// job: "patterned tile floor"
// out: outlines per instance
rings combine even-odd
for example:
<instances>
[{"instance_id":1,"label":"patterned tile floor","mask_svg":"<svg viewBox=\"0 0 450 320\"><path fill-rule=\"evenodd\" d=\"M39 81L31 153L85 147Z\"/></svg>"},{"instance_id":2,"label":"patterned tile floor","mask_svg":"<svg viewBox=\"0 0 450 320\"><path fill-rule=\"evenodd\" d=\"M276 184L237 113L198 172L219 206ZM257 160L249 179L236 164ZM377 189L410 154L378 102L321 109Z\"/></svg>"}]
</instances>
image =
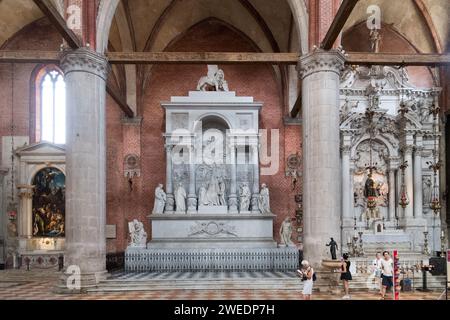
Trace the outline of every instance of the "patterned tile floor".
<instances>
[{"instance_id":1,"label":"patterned tile floor","mask_svg":"<svg viewBox=\"0 0 450 320\"><path fill-rule=\"evenodd\" d=\"M121 292L93 293L74 295L63 295L54 293L53 289L59 277L59 273L53 273L49 272L41 273L17 271L0 271L0 299L3 300L301 300L301 296L300 291L288 290L290 291L276 290L180 290L176 289L139 292L140 291ZM436 300L440 296L440 292L431 292L425 293L416 291L411 293L401 293L401 300ZM352 300L379 300L379 296L374 292L355 292L352 296ZM342 297L324 293L317 293L313 295L313 300L340 300ZM130 277L148 277L153 275L127 275ZM166 275L166 277L176 277L177 274ZM118 277L125 277L125 274L119 274ZM201 276L199 273L191 276ZM208 276L215 277L213 273ZM183 275L189 277L188 273ZM163 277L164 273L159 275ZM230 277L239 275L235 274Z\"/></svg>"}]
</instances>

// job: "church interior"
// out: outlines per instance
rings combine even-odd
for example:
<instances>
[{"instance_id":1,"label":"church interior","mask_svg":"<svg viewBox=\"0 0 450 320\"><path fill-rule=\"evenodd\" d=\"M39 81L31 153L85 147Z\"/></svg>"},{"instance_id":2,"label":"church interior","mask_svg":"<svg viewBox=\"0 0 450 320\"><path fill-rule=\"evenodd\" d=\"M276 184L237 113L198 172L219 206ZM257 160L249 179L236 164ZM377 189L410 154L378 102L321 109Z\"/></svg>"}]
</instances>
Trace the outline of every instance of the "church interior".
<instances>
[{"instance_id":1,"label":"church interior","mask_svg":"<svg viewBox=\"0 0 450 320\"><path fill-rule=\"evenodd\" d=\"M0 0L0 299L33 299L32 290L39 290L49 299L257 299L302 300L306 286L296 271L306 264L317 273L312 295L314 299L350 299L341 281L342 269L350 275L351 300L380 300L379 288L376 255L387 250L392 258L392 281L385 299L426 300L446 299L448 276L450 148L450 3L446 0L82 0Z\"/></svg>"}]
</instances>

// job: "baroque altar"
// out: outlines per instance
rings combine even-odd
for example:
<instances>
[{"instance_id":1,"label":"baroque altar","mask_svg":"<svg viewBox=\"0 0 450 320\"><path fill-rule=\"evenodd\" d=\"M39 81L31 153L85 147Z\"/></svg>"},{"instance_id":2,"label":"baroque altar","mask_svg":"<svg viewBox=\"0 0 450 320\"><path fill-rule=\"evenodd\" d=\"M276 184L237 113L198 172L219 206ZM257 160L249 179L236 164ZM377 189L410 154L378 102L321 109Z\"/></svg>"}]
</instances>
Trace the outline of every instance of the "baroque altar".
<instances>
[{"instance_id":1,"label":"baroque altar","mask_svg":"<svg viewBox=\"0 0 450 320\"><path fill-rule=\"evenodd\" d=\"M429 164L433 161L433 152L438 152L440 131L436 137L432 109L437 107L440 88L417 88L410 83L406 69L386 66L364 67L351 66L342 74L340 94L341 106L340 115L342 182L342 239L350 244L357 231L361 232L366 252L397 249L419 255L424 252L424 231L430 230L430 240L434 249L439 250L439 241L440 219L430 208L433 176L433 171ZM402 192L407 192L408 204L403 208L399 203ZM368 204L369 196L375 209L370 210ZM402 174L402 166L405 162L407 165Z\"/></svg>"},{"instance_id":2,"label":"baroque altar","mask_svg":"<svg viewBox=\"0 0 450 320\"><path fill-rule=\"evenodd\" d=\"M228 90L223 71L214 66L208 66L209 74L199 80L197 91L190 91L186 97L171 97L171 101L160 103L165 112L165 123L166 185L161 184L155 189L153 213L149 215L153 237L145 249L128 246L125 261L126 269L132 271L155 270L295 270L298 262L298 251L294 248L278 248L273 236L273 222L275 216L270 207L270 187L260 183L259 156L260 141L259 132L259 116L263 103L253 101L253 97L240 97Z\"/></svg>"}]
</instances>

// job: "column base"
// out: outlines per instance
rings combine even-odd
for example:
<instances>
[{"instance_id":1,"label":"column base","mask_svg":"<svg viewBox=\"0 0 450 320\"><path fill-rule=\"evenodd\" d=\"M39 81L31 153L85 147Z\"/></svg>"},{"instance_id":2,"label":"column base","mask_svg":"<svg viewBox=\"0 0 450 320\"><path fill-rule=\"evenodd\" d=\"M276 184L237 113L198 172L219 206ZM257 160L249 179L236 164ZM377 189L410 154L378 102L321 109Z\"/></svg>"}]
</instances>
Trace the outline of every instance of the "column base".
<instances>
[{"instance_id":1,"label":"column base","mask_svg":"<svg viewBox=\"0 0 450 320\"><path fill-rule=\"evenodd\" d=\"M88 289L96 288L99 282L104 280L108 277L108 273L105 269L104 271L92 273L83 273L78 276L80 278L76 279L77 275L73 274L69 274L65 273L60 277L59 282L55 288L54 288L53 292L59 294L82 294L86 293Z\"/></svg>"}]
</instances>

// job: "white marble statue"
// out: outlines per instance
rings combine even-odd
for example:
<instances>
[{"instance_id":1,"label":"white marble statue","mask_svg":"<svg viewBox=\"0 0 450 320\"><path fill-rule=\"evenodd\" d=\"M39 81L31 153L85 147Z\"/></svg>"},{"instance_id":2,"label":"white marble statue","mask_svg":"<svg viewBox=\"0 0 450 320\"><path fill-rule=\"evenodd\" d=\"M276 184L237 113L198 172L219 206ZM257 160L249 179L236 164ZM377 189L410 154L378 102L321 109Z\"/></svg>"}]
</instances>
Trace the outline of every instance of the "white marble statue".
<instances>
[{"instance_id":1,"label":"white marble statue","mask_svg":"<svg viewBox=\"0 0 450 320\"><path fill-rule=\"evenodd\" d=\"M286 217L282 223L280 227L280 232L279 230L280 235L281 245L283 245L287 247L290 246L294 245L294 244L291 239L292 238L293 226L292 228L291 218L287 217Z\"/></svg>"},{"instance_id":2,"label":"white marble statue","mask_svg":"<svg viewBox=\"0 0 450 320\"><path fill-rule=\"evenodd\" d=\"M220 205L219 194L219 186L218 181L214 174L211 175L211 180L208 186L208 188L206 194L206 199L209 206L218 206Z\"/></svg>"},{"instance_id":3,"label":"white marble statue","mask_svg":"<svg viewBox=\"0 0 450 320\"><path fill-rule=\"evenodd\" d=\"M271 213L270 204L269 190L266 184L262 184L260 192L259 201L258 200L259 206L259 210L264 214L269 214Z\"/></svg>"},{"instance_id":4,"label":"white marble statue","mask_svg":"<svg viewBox=\"0 0 450 320\"><path fill-rule=\"evenodd\" d=\"M198 204L203 206L207 206L208 205L208 201L206 195L207 191L206 186L206 184L202 184L202 185L199 190L199 197Z\"/></svg>"},{"instance_id":5,"label":"white marble statue","mask_svg":"<svg viewBox=\"0 0 450 320\"><path fill-rule=\"evenodd\" d=\"M249 211L251 196L251 192L249 187L247 183L243 183L241 186L240 191L240 211Z\"/></svg>"},{"instance_id":6,"label":"white marble statue","mask_svg":"<svg viewBox=\"0 0 450 320\"><path fill-rule=\"evenodd\" d=\"M229 91L228 85L225 79L223 70L219 69L217 65L208 65L208 75L201 78L199 81L197 88L198 91Z\"/></svg>"},{"instance_id":7,"label":"white marble statue","mask_svg":"<svg viewBox=\"0 0 450 320\"><path fill-rule=\"evenodd\" d=\"M176 190L175 197L176 208L176 212L181 213L185 213L186 211L186 198L187 196L185 188L184 188L182 183L180 182Z\"/></svg>"},{"instance_id":8,"label":"white marble statue","mask_svg":"<svg viewBox=\"0 0 450 320\"><path fill-rule=\"evenodd\" d=\"M155 196L154 205L153 214L162 214L164 211L165 206L167 198L166 194L163 189L163 185L161 184L159 184L157 188L155 190Z\"/></svg>"},{"instance_id":9,"label":"white marble statue","mask_svg":"<svg viewBox=\"0 0 450 320\"><path fill-rule=\"evenodd\" d=\"M143 223L139 221L136 219L132 220L134 221L128 223L130 238L130 247L144 247L146 246L147 238L147 234L144 229Z\"/></svg>"},{"instance_id":10,"label":"white marble statue","mask_svg":"<svg viewBox=\"0 0 450 320\"><path fill-rule=\"evenodd\" d=\"M218 186L219 186L218 194L219 200L219 205L221 206L225 206L227 205L226 198L226 187L225 182L221 179L219 182Z\"/></svg>"}]
</instances>

